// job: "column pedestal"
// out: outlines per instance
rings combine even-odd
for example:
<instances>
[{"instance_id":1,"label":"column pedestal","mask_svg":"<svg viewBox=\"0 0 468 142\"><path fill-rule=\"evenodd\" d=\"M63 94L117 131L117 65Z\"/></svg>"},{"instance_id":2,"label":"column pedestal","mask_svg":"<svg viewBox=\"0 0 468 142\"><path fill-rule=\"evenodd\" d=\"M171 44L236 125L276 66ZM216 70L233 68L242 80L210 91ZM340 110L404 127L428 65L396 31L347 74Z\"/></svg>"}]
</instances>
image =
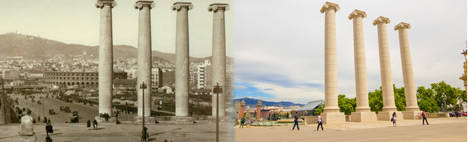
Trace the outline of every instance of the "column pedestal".
<instances>
[{"instance_id":1,"label":"column pedestal","mask_svg":"<svg viewBox=\"0 0 468 142\"><path fill-rule=\"evenodd\" d=\"M381 112L378 112L377 117L379 121L390 121L392 117L393 112L396 112L397 118L396 116L397 120L397 121L405 119L404 118L403 113L400 111L385 111Z\"/></svg>"},{"instance_id":2,"label":"column pedestal","mask_svg":"<svg viewBox=\"0 0 468 142\"><path fill-rule=\"evenodd\" d=\"M403 112L404 119L412 120L416 120L420 118L417 117L421 114L421 111L403 111L402 114Z\"/></svg>"},{"instance_id":3,"label":"column pedestal","mask_svg":"<svg viewBox=\"0 0 468 142\"><path fill-rule=\"evenodd\" d=\"M185 116L171 116L171 120L170 123L179 124L194 124L194 120L193 117Z\"/></svg>"},{"instance_id":4,"label":"column pedestal","mask_svg":"<svg viewBox=\"0 0 468 142\"><path fill-rule=\"evenodd\" d=\"M372 122L377 121L377 117L375 113L376 112L372 112L368 111L370 112L352 112L350 116L350 121L353 122Z\"/></svg>"},{"instance_id":5,"label":"column pedestal","mask_svg":"<svg viewBox=\"0 0 468 142\"><path fill-rule=\"evenodd\" d=\"M155 117L146 116L145 119L145 124L154 124L156 120ZM140 116L135 116L134 119L135 120L134 123L137 124L142 124L142 117Z\"/></svg>"},{"instance_id":6,"label":"column pedestal","mask_svg":"<svg viewBox=\"0 0 468 142\"><path fill-rule=\"evenodd\" d=\"M107 122L104 117L96 116L95 115L95 119L98 123L99 126L99 123L111 123L115 124L116 122L116 118L114 117L110 117Z\"/></svg>"},{"instance_id":7,"label":"column pedestal","mask_svg":"<svg viewBox=\"0 0 468 142\"><path fill-rule=\"evenodd\" d=\"M321 116L324 124L329 124L344 123L346 122L344 113L338 112L331 112L329 113L322 113Z\"/></svg>"}]
</instances>

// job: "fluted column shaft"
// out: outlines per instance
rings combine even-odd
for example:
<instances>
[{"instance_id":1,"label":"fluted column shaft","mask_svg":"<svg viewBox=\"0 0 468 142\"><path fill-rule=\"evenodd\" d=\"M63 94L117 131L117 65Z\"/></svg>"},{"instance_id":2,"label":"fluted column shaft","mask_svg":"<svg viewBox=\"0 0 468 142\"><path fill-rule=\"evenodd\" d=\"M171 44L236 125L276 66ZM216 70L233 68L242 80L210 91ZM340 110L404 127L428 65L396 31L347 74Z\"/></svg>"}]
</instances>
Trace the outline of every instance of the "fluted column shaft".
<instances>
[{"instance_id":1,"label":"fluted column shaft","mask_svg":"<svg viewBox=\"0 0 468 142\"><path fill-rule=\"evenodd\" d=\"M173 9L177 11L176 32L176 61L175 76L176 74L175 99L176 106L175 110L176 116L188 116L189 84L189 37L188 16L188 12L191 6L191 3L174 3Z\"/></svg>"},{"instance_id":2,"label":"fluted column shaft","mask_svg":"<svg viewBox=\"0 0 468 142\"><path fill-rule=\"evenodd\" d=\"M399 34L400 50L401 54L401 58L403 75L404 84L406 101L406 111L419 111L419 110L416 93L416 87L415 85L413 69L411 56L409 44L408 34L408 30L410 27L410 25L402 22L395 27L395 30L398 30Z\"/></svg>"},{"instance_id":3,"label":"fluted column shaft","mask_svg":"<svg viewBox=\"0 0 468 142\"><path fill-rule=\"evenodd\" d=\"M99 113L102 114L106 113L112 116L112 97L113 91L112 87L113 81L112 76L113 78L113 48L112 25L112 9L115 5L115 1L111 1L98 1L96 4L97 8L101 8L100 17L100 37L99 42L100 40L99 49L99 73L98 77L99 77L98 81L99 85L98 84L99 90Z\"/></svg>"},{"instance_id":4,"label":"fluted column shaft","mask_svg":"<svg viewBox=\"0 0 468 142\"><path fill-rule=\"evenodd\" d=\"M336 9L332 8L329 8L324 11L325 15L325 105L324 112L339 112L338 101L338 97L337 76L337 65L336 34L336 30L335 17Z\"/></svg>"},{"instance_id":5,"label":"fluted column shaft","mask_svg":"<svg viewBox=\"0 0 468 142\"><path fill-rule=\"evenodd\" d=\"M225 12L230 7L226 4L213 4L209 6L209 11L213 11L213 22L212 55L212 74L213 72L212 86L215 86L218 82L220 86L221 85L223 90L222 93L219 93L219 116L225 116L225 103L226 85L225 81L226 77L226 54L225 31ZM212 98L212 116L216 116L216 94L213 93Z\"/></svg>"},{"instance_id":6,"label":"fluted column shaft","mask_svg":"<svg viewBox=\"0 0 468 142\"><path fill-rule=\"evenodd\" d=\"M144 112L145 117L150 116L151 114L150 105L151 107L151 70L152 66L151 33L151 16L150 12L151 8L151 3L147 2L142 2L138 1L135 5L135 8L139 10L139 15L138 38L138 62L137 68L138 72L137 79L138 105L138 116L142 118ZM144 91L139 87L143 82L148 85ZM142 105L144 100L144 106Z\"/></svg>"},{"instance_id":7,"label":"fluted column shaft","mask_svg":"<svg viewBox=\"0 0 468 142\"><path fill-rule=\"evenodd\" d=\"M394 94L392 76L391 63L389 47L387 29L387 24L389 23L389 19L388 22L381 22L375 23L374 21L374 25L377 25L378 30L379 52L380 59L381 79L382 85L383 105L383 111L396 111L395 103L394 98Z\"/></svg>"},{"instance_id":8,"label":"fluted column shaft","mask_svg":"<svg viewBox=\"0 0 468 142\"><path fill-rule=\"evenodd\" d=\"M357 11L351 13L355 15L351 15L350 19L353 19L354 44L354 50L355 72L356 94L356 112L366 112L370 111L369 103L368 98L368 88L366 68L365 42L364 41L363 19L366 15L364 12L355 10Z\"/></svg>"}]
</instances>

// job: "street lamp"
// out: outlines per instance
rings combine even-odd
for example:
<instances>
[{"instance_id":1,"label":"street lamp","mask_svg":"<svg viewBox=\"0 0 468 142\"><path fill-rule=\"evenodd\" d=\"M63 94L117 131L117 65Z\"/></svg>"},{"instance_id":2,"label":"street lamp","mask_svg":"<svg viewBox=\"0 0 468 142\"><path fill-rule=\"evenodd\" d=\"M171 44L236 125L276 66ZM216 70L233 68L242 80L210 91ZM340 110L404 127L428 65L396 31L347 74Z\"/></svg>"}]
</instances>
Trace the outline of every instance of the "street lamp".
<instances>
[{"instance_id":1,"label":"street lamp","mask_svg":"<svg viewBox=\"0 0 468 142\"><path fill-rule=\"evenodd\" d=\"M145 124L145 106L144 101L145 103L144 98L144 90L147 89L147 86L143 81L141 85L140 83L140 89L142 89L142 101L143 105L142 122L142 140L146 140L147 138L146 139Z\"/></svg>"},{"instance_id":2,"label":"street lamp","mask_svg":"<svg viewBox=\"0 0 468 142\"><path fill-rule=\"evenodd\" d=\"M213 93L217 94L216 95L216 142L219 142L219 94L222 93L223 93L222 87L221 85L220 87L218 82L217 84L213 89Z\"/></svg>"},{"instance_id":3,"label":"street lamp","mask_svg":"<svg viewBox=\"0 0 468 142\"><path fill-rule=\"evenodd\" d=\"M446 100L447 98L445 94L446 93L442 93L442 97L444 102L444 112L446 112Z\"/></svg>"}]
</instances>

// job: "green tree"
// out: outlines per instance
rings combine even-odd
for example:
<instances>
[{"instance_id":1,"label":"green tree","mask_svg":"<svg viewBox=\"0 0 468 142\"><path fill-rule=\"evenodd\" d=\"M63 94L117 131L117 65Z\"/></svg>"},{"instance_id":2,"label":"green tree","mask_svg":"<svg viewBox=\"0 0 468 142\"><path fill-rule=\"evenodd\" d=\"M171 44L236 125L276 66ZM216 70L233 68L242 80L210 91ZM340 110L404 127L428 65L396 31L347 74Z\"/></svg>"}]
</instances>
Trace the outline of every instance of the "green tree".
<instances>
[{"instance_id":1,"label":"green tree","mask_svg":"<svg viewBox=\"0 0 468 142\"><path fill-rule=\"evenodd\" d=\"M315 115L319 115L317 114L323 113L323 108L325 107L325 103L322 104L322 105L315 109L314 114Z\"/></svg>"},{"instance_id":2,"label":"green tree","mask_svg":"<svg viewBox=\"0 0 468 142\"><path fill-rule=\"evenodd\" d=\"M395 104L397 108L398 111L405 111L406 105L405 91L404 87L398 88L395 87L395 83L393 86L394 90Z\"/></svg>"},{"instance_id":3,"label":"green tree","mask_svg":"<svg viewBox=\"0 0 468 142\"><path fill-rule=\"evenodd\" d=\"M418 87L417 91L418 105L420 109L425 111L428 112L437 112L440 108L437 104L436 100L434 99L435 97L434 92L435 91L430 88L427 88L427 89L423 86L419 86L421 87Z\"/></svg>"},{"instance_id":4,"label":"green tree","mask_svg":"<svg viewBox=\"0 0 468 142\"><path fill-rule=\"evenodd\" d=\"M354 98L345 98L347 97L343 94L338 96L338 105L340 109L340 112L344 112L347 115L351 114L351 112L354 112L356 107L356 99Z\"/></svg>"},{"instance_id":5,"label":"green tree","mask_svg":"<svg viewBox=\"0 0 468 142\"><path fill-rule=\"evenodd\" d=\"M373 92L369 92L368 96L369 100L369 106L371 109L371 111L378 112L378 111L382 111L383 103L382 93L381 88L378 91L377 89Z\"/></svg>"},{"instance_id":6,"label":"green tree","mask_svg":"<svg viewBox=\"0 0 468 142\"><path fill-rule=\"evenodd\" d=\"M445 100L447 106L453 106L457 105L458 99L463 95L460 95L464 92L459 88L455 88L447 84L443 81L440 82L431 84L431 89L434 90L435 94L434 98L436 101L438 106L443 106L444 104L443 94L445 94L446 98L446 102Z\"/></svg>"}]
</instances>

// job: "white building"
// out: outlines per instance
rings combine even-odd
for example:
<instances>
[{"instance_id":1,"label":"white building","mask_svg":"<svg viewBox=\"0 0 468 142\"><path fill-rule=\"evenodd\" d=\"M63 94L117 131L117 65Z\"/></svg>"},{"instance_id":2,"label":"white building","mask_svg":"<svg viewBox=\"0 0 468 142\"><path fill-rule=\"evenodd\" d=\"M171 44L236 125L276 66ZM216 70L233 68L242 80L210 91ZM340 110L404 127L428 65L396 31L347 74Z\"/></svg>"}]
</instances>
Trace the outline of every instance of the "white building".
<instances>
[{"instance_id":1,"label":"white building","mask_svg":"<svg viewBox=\"0 0 468 142\"><path fill-rule=\"evenodd\" d=\"M198 71L197 72L198 76L197 77L197 88L200 89L207 89L212 87L210 87L211 81L211 72L210 67L211 63L210 60L204 60L206 61L197 66Z\"/></svg>"}]
</instances>

